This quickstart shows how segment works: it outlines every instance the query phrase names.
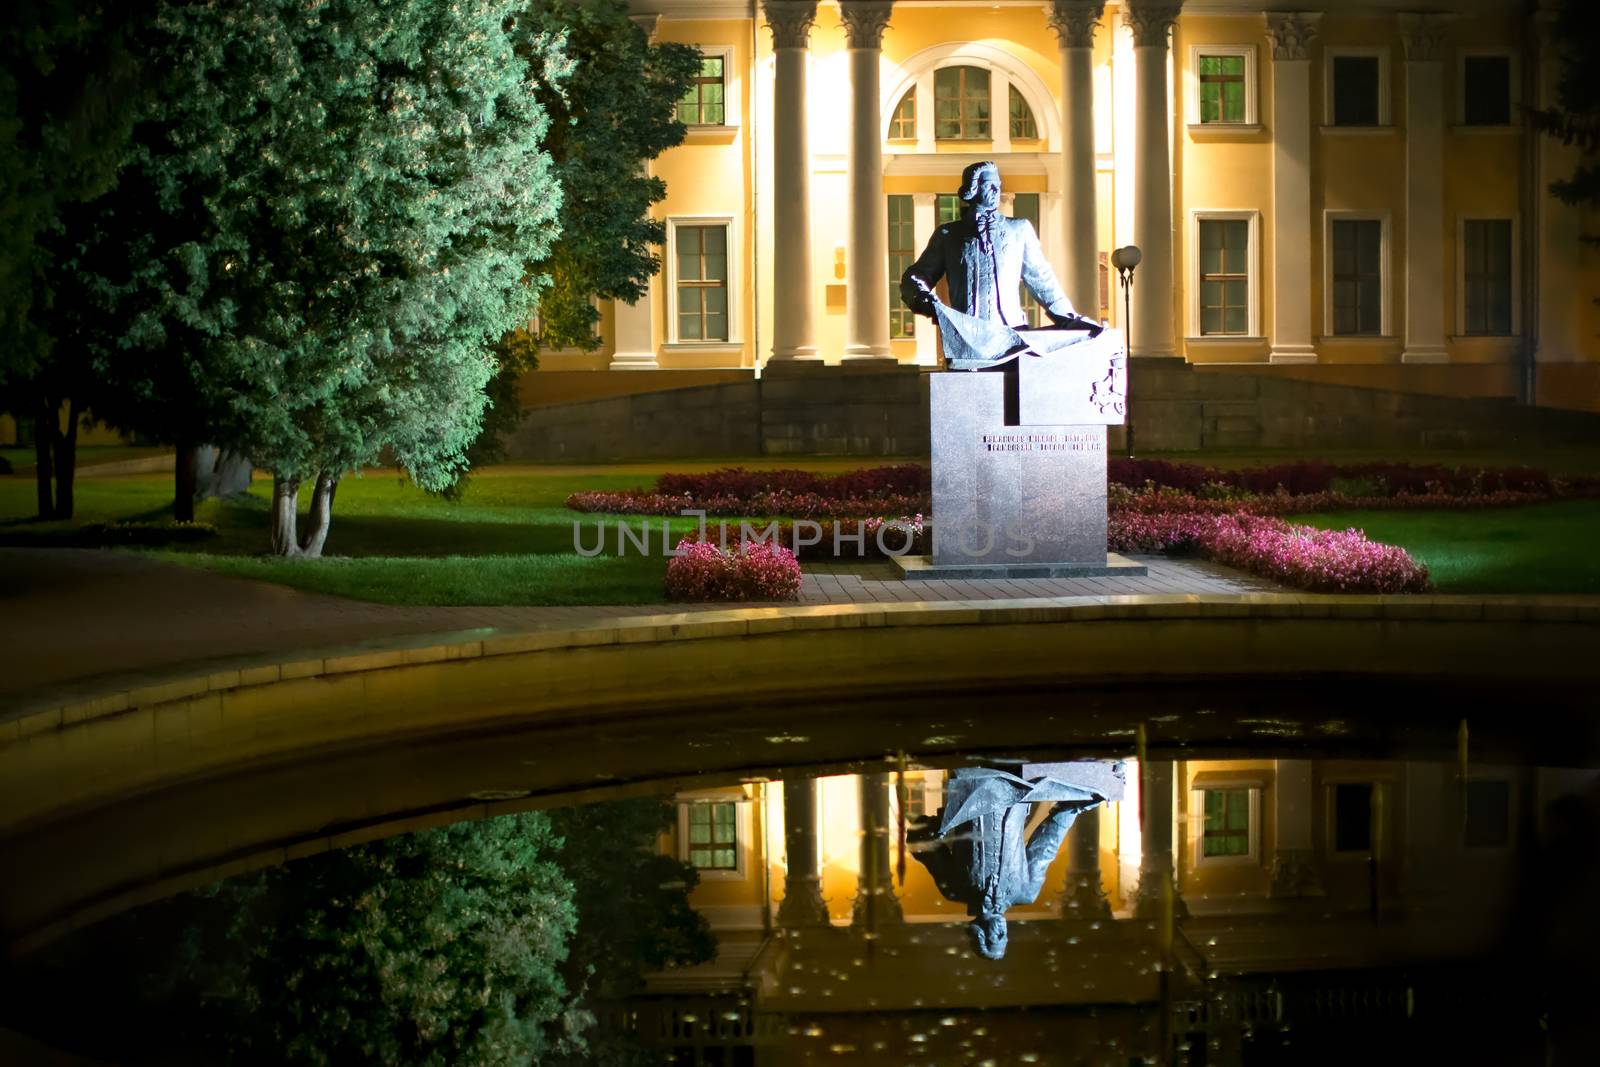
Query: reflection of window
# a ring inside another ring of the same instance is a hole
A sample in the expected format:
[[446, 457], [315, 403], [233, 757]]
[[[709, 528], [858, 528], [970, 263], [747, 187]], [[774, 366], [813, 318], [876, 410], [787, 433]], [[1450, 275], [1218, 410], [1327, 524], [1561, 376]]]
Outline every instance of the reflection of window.
[[1464, 287], [1465, 333], [1469, 335], [1509, 335], [1512, 331], [1512, 223], [1506, 219], [1475, 219], [1462, 222], [1462, 282]]
[[889, 138], [914, 140], [917, 136], [916, 127], [916, 95], [914, 88], [904, 94], [895, 109], [890, 121]]
[[[1019, 193], [1014, 196], [1013, 214], [1016, 218], [1025, 219], [1032, 224], [1036, 233], [1040, 233], [1040, 196], [1036, 193]], [[1042, 309], [1025, 284], [1020, 287], [1021, 304], [1029, 325], [1036, 326], [1040, 325], [1042, 320]]]
[[1332, 283], [1332, 334], [1337, 335], [1379, 335], [1382, 331], [1382, 231], [1382, 221], [1367, 219], [1337, 219], [1332, 221], [1330, 231]]
[[1510, 842], [1510, 783], [1504, 780], [1476, 780], [1467, 782], [1465, 843], [1468, 848], [1504, 848]]
[[1025, 99], [1015, 86], [1011, 85], [1009, 89], [1009, 137], [1014, 140], [1033, 140], [1039, 137], [1033, 113]]
[[1249, 301], [1249, 221], [1242, 219], [1199, 219], [1200, 335], [1248, 335], [1250, 326]]
[[729, 337], [727, 306], [727, 243], [728, 227], [724, 224], [710, 225], [679, 225], [674, 228], [675, 242], [677, 337], [679, 341], [726, 341]]
[[1378, 56], [1337, 55], [1332, 58], [1332, 124], [1338, 126], [1365, 125], [1378, 125], [1382, 120], [1380, 102], [1380, 60]]
[[723, 125], [725, 121], [724, 78], [724, 58], [720, 56], [702, 56], [699, 72], [678, 105], [678, 119], [688, 125]]
[[900, 298], [900, 279], [914, 261], [916, 255], [913, 225], [914, 203], [911, 195], [889, 195], [888, 203], [889, 286], [890, 330], [892, 338], [908, 338], [914, 336], [913, 314]]
[[1250, 790], [1246, 788], [1232, 789], [1208, 789], [1203, 791], [1204, 803], [1204, 823], [1201, 841], [1201, 855], [1204, 858], [1250, 855], [1251, 813]]
[[936, 224], [941, 226], [957, 221], [961, 218], [962, 203], [958, 195], [952, 194], [939, 194], [936, 199]]
[[1246, 57], [1242, 55], [1220, 55], [1200, 54], [1199, 59], [1199, 119], [1202, 124], [1215, 123], [1246, 123]]
[[941, 68], [935, 72], [935, 137], [941, 140], [987, 140], [991, 138], [990, 95], [990, 71], [977, 67], [961, 66]]
[[1373, 841], [1373, 799], [1375, 787], [1372, 783], [1337, 784], [1334, 788], [1334, 851], [1339, 852], [1366, 852], [1371, 850]]
[[694, 867], [706, 870], [737, 870], [738, 833], [737, 804], [732, 802], [700, 801], [688, 805], [688, 861]]
[[1511, 60], [1508, 55], [1493, 56], [1466, 56], [1462, 62], [1463, 123], [1467, 125], [1508, 125], [1511, 121]]

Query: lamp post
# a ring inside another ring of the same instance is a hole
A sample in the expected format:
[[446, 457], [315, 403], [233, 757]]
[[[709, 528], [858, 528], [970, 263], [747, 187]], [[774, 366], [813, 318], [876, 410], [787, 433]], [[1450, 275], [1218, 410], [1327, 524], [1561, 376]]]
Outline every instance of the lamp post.
[[[1131, 379], [1131, 290], [1134, 272], [1142, 259], [1142, 253], [1136, 245], [1127, 245], [1114, 250], [1111, 255], [1111, 263], [1116, 268], [1124, 297], [1124, 334]], [[1130, 392], [1128, 412], [1125, 427], [1126, 456], [1133, 459], [1134, 439], [1134, 430]]]

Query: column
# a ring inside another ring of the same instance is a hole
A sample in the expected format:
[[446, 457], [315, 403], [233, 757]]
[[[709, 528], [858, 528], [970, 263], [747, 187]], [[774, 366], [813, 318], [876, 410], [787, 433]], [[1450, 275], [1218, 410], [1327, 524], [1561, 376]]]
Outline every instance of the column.
[[[935, 193], [914, 193], [913, 198], [913, 227], [915, 247], [920, 250], [926, 246], [936, 228], [937, 206]], [[916, 364], [924, 366], [936, 366], [938, 361], [937, 327], [932, 321], [920, 316], [913, 316], [913, 327], [916, 350]], [[922, 120], [921, 112], [931, 110], [923, 107], [919, 112], [919, 124]], [[893, 280], [898, 292], [899, 278]]]
[[1061, 918], [1075, 920], [1098, 920], [1111, 918], [1111, 909], [1101, 886], [1100, 847], [1101, 806], [1079, 813], [1070, 830], [1068, 838], [1069, 863], [1066, 886], [1061, 903]]
[[892, 0], [840, 0], [840, 17], [847, 34], [850, 78], [850, 110], [847, 167], [848, 207], [845, 359], [892, 358], [888, 325], [887, 208], [883, 185], [882, 136], [880, 92], [881, 41], [892, 10]]
[[1047, 20], [1058, 36], [1062, 74], [1061, 113], [1064, 142], [1062, 148], [1062, 178], [1063, 200], [1062, 227], [1064, 255], [1061, 282], [1071, 302], [1082, 315], [1099, 316], [1098, 293], [1097, 181], [1093, 100], [1093, 40], [1104, 6], [1103, 0], [1052, 0]]
[[1310, 172], [1311, 158], [1310, 47], [1319, 29], [1320, 13], [1266, 13], [1267, 29], [1272, 42], [1273, 235], [1273, 316], [1269, 361], [1273, 363], [1314, 363], [1318, 359], [1312, 341], [1311, 308], [1312, 209]]
[[1313, 803], [1314, 799], [1313, 763], [1309, 760], [1276, 760], [1273, 786], [1275, 838], [1272, 856], [1270, 896], [1292, 898], [1320, 896], [1324, 893], [1314, 841]]
[[784, 821], [786, 874], [785, 895], [778, 908], [777, 921], [783, 927], [797, 927], [827, 925], [829, 921], [827, 909], [820, 890], [820, 873], [818, 869], [817, 806], [817, 787], [815, 778], [799, 777], [784, 780]]
[[[1537, 161], [1534, 199], [1537, 249], [1534, 292], [1536, 307], [1534, 359], [1538, 363], [1581, 362], [1584, 344], [1583, 313], [1591, 294], [1582, 282], [1580, 237], [1583, 227], [1580, 209], [1556, 198], [1549, 190], [1550, 182], [1571, 177], [1583, 160], [1580, 148], [1563, 144], [1559, 139], [1525, 127], [1523, 137], [1537, 137]], [[1538, 35], [1538, 107], [1557, 107], [1562, 42], [1554, 36], [1554, 11], [1542, 11], [1533, 16], [1533, 29]]]
[[1174, 254], [1169, 112], [1168, 37], [1182, 6], [1175, 2], [1130, 2], [1125, 16], [1133, 34], [1137, 87], [1136, 152], [1134, 242], [1143, 252], [1132, 293], [1131, 356], [1170, 357], [1177, 355], [1174, 324]]
[[1444, 18], [1436, 15], [1405, 14], [1397, 17], [1405, 49], [1406, 223], [1405, 260], [1400, 272], [1404, 280], [1405, 335], [1402, 363], [1446, 363], [1445, 335], [1443, 199], [1443, 150], [1444, 120], [1441, 52], [1444, 44]]
[[1163, 888], [1169, 887], [1172, 894], [1174, 918], [1188, 914], [1176, 888], [1174, 861], [1174, 763], [1169, 760], [1150, 760], [1141, 768], [1140, 815], [1142, 833], [1140, 873], [1134, 912], [1139, 918], [1159, 917]]
[[811, 198], [811, 161], [808, 132], [807, 65], [809, 32], [816, 16], [816, 0], [764, 0], [763, 7], [773, 38], [775, 55], [774, 130], [774, 273], [773, 360], [817, 359], [813, 310]]
[[858, 776], [861, 834], [858, 891], [854, 902], [852, 924], [871, 932], [885, 924], [903, 921], [901, 906], [893, 891], [890, 852], [890, 779], [888, 773], [871, 773]]

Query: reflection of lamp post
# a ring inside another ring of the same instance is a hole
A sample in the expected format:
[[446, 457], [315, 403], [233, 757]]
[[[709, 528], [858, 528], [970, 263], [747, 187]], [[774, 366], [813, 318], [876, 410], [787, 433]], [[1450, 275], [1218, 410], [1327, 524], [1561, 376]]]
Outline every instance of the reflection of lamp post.
[[[1111, 253], [1111, 263], [1117, 270], [1124, 297], [1124, 334], [1131, 379], [1131, 290], [1134, 272], [1142, 259], [1142, 253], [1136, 245], [1129, 245], [1118, 248]], [[1133, 458], [1134, 430], [1132, 417], [1131, 391], [1125, 428], [1126, 457]]]

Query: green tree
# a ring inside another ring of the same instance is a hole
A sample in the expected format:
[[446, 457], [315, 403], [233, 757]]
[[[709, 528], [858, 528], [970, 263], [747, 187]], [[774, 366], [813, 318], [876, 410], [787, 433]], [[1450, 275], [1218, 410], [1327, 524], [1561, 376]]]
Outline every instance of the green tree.
[[630, 17], [624, 0], [536, 0], [523, 13], [532, 26], [548, 34], [563, 34], [575, 68], [566, 86], [543, 85], [538, 97], [553, 121], [545, 144], [555, 161], [557, 178], [563, 191], [563, 232], [545, 256], [529, 258], [528, 273], [548, 277], [550, 284], [540, 295], [538, 330], [522, 327], [495, 347], [497, 374], [491, 389], [492, 405], [471, 456], [476, 463], [503, 458], [502, 436], [514, 429], [522, 417], [517, 380], [537, 366], [537, 352], [549, 348], [593, 349], [599, 344], [597, 300], [635, 301], [644, 295], [661, 264], [657, 252], [665, 237], [664, 223], [650, 217], [650, 208], [666, 196], [665, 182], [646, 173], [645, 164], [684, 140], [686, 128], [677, 118], [676, 106], [700, 68], [700, 53], [692, 47], [671, 43], [654, 44]]
[[[1549, 186], [1551, 193], [1566, 203], [1581, 206], [1600, 206], [1600, 67], [1593, 62], [1590, 50], [1600, 33], [1600, 6], [1589, 0], [1563, 0], [1556, 12], [1552, 32], [1559, 43], [1559, 69], [1554, 107], [1531, 110], [1530, 115], [1535, 127], [1581, 150], [1581, 159], [1573, 173], [1553, 178]], [[1600, 244], [1600, 237], [1585, 234], [1584, 241]]]
[[[320, 555], [329, 528], [336, 485], [343, 474], [388, 456], [425, 487], [440, 488], [457, 478], [482, 421], [495, 341], [528, 319], [543, 279], [526, 276], [526, 263], [543, 259], [556, 235], [560, 193], [543, 140], [550, 126], [539, 93], [557, 94], [570, 72], [560, 37], [533, 26], [510, 0], [237, 0], [224, 5], [168, 2], [158, 10], [148, 49], [174, 72], [174, 81], [137, 133], [128, 181], [148, 189], [153, 209], [137, 238], [118, 237], [132, 275], [103, 281], [123, 327], [106, 376], [142, 385], [153, 398], [177, 383], [200, 394], [184, 407], [206, 414], [205, 439], [243, 452], [274, 475], [272, 546], [281, 555]], [[314, 482], [308, 530], [297, 530], [297, 496], [302, 482]]]
[[32, 427], [36, 454], [37, 508], [40, 518], [71, 517], [76, 429], [95, 382], [86, 371], [84, 354], [42, 321], [67, 298], [52, 286], [51, 236], [60, 234], [64, 209], [105, 192], [126, 156], [132, 122], [152, 83], [142, 68], [134, 37], [152, 5], [142, 0], [97, 5], [79, 0], [24, 0], [0, 9], [0, 233], [0, 370], [0, 407]]

